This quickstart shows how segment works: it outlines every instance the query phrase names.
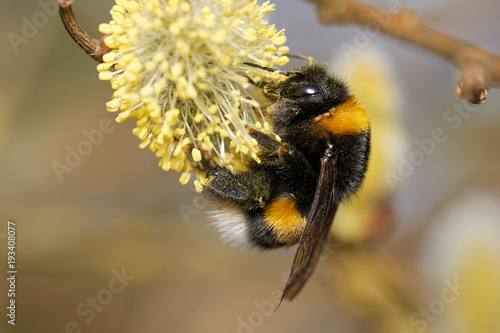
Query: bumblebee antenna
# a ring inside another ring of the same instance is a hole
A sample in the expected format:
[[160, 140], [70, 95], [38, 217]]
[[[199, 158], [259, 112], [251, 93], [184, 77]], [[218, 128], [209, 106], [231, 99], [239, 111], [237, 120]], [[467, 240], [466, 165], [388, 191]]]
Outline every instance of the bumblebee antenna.
[[282, 71], [269, 67], [266, 67], [262, 66], [252, 63], [247, 62], [243, 62], [243, 64], [252, 67], [257, 68], [268, 71], [269, 72], [276, 72], [283, 75], [287, 77], [297, 73], [298, 72], [294, 72]]
[[307, 61], [309, 66], [311, 66], [314, 62], [314, 58], [300, 54], [287, 54], [287, 57], [290, 58], [298, 59], [300, 60]]

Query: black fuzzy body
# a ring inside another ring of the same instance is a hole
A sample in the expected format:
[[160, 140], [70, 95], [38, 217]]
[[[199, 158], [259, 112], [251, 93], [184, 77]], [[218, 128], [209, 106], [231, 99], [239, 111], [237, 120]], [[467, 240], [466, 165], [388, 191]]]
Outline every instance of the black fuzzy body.
[[295, 237], [279, 241], [277, 235], [278, 231], [270, 227], [266, 209], [277, 200], [293, 200], [296, 209], [303, 218], [309, 215], [321, 175], [321, 160], [328, 146], [333, 146], [335, 161], [334, 204], [337, 205], [356, 191], [361, 185], [366, 171], [370, 149], [370, 131], [366, 130], [351, 134], [326, 133], [317, 128], [317, 117], [327, 113], [336, 107], [341, 107], [350, 96], [344, 83], [335, 77], [327, 73], [323, 66], [311, 65], [291, 73], [289, 78], [283, 82], [268, 84], [264, 89], [270, 100], [268, 111], [268, 119], [274, 132], [281, 140], [277, 140], [272, 136], [250, 127], [249, 132], [259, 143], [261, 163], [250, 160], [245, 171], [232, 171], [223, 165], [216, 164], [206, 153], [200, 163], [192, 161], [196, 168], [208, 177], [209, 181], [204, 188], [204, 193], [210, 197], [220, 210], [229, 207], [244, 217], [246, 232], [250, 244], [262, 248], [272, 248], [293, 245], [299, 240]]

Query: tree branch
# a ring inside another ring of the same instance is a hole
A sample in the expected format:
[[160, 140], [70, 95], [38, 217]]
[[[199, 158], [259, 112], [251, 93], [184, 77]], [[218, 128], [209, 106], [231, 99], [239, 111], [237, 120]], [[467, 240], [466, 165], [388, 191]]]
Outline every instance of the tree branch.
[[339, 24], [359, 24], [375, 26], [383, 33], [390, 36], [413, 44], [439, 55], [454, 64], [461, 72], [461, 76], [455, 88], [455, 92], [459, 98], [463, 99], [475, 104], [483, 103], [487, 95], [487, 87], [500, 84], [500, 58], [476, 46], [432, 29], [424, 25], [416, 14], [406, 9], [392, 8], [382, 10], [354, 0], [307, 0], [318, 5], [318, 14], [321, 22], [326, 25]]
[[[494, 86], [500, 84], [500, 58], [479, 47], [439, 32], [424, 25], [416, 14], [406, 9], [390, 8], [385, 11], [354, 0], [307, 0], [318, 5], [318, 14], [321, 22], [326, 25], [339, 24], [360, 24], [374, 26], [383, 33], [395, 38], [411, 43], [441, 56], [455, 65], [461, 72], [461, 76], [455, 87], [455, 92], [459, 98], [463, 99], [475, 104], [480, 104], [484, 102], [487, 96], [487, 87]], [[60, 16], [64, 26], [73, 40], [90, 56], [98, 62], [103, 62], [102, 58], [109, 50], [103, 41], [106, 36], [99, 40], [90, 37], [79, 25], [71, 8], [72, 0], [57, 0], [60, 7]]]
[[57, 0], [59, 7], [59, 13], [63, 24], [70, 36], [76, 43], [81, 48], [85, 51], [85, 53], [94, 59], [99, 62], [103, 62], [102, 58], [109, 50], [104, 41], [105, 35], [100, 41], [89, 36], [79, 25], [75, 17], [71, 7], [73, 0]]

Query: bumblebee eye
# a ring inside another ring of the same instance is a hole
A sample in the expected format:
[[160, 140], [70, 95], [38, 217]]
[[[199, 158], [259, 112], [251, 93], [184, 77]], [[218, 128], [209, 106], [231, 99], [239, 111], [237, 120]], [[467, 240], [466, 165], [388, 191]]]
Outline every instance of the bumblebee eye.
[[318, 86], [306, 84], [302, 84], [291, 88], [289, 91], [291, 97], [305, 97], [315, 95], [320, 93], [320, 89]]

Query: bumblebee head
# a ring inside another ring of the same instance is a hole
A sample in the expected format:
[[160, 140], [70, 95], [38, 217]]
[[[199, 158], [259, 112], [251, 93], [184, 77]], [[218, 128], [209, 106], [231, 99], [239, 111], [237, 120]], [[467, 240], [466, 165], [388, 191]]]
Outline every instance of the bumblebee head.
[[327, 112], [330, 107], [337, 105], [345, 101], [349, 97], [347, 88], [342, 81], [328, 73], [324, 66], [316, 64], [305, 66], [297, 71], [291, 72], [287, 72], [288, 78], [284, 81], [277, 83], [270, 83], [264, 89], [266, 94], [272, 99], [277, 102], [286, 102], [300, 106], [302, 113], [304, 117], [315, 117], [323, 113]]
[[368, 117], [363, 107], [354, 96], [349, 95], [346, 84], [340, 79], [328, 72], [325, 66], [316, 63], [306, 66], [297, 71], [284, 73], [288, 79], [275, 83], [269, 83], [264, 88], [264, 92], [272, 101], [269, 111], [274, 128], [278, 131], [285, 128], [306, 125], [312, 125], [312, 130], [319, 137], [325, 137], [329, 135], [358, 134], [368, 131], [370, 126]]

